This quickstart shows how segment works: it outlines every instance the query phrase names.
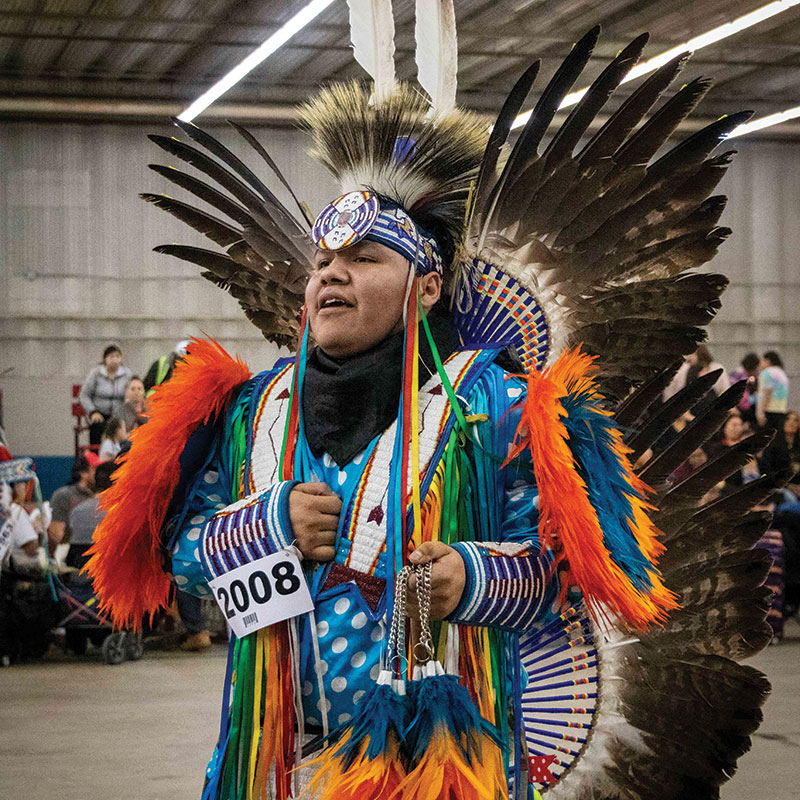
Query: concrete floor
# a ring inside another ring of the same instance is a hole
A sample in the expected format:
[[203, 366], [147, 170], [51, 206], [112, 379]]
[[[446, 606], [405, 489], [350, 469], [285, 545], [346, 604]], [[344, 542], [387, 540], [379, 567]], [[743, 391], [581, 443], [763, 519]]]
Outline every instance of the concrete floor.
[[[104, 665], [98, 658], [56, 659], [0, 670], [0, 800], [197, 800], [200, 795], [204, 768], [215, 741], [220, 691], [225, 665], [225, 648], [218, 645], [202, 655], [173, 652], [148, 652], [142, 661], [113, 667]], [[769, 649], [750, 662], [767, 673], [775, 690], [765, 709], [765, 722], [754, 738], [753, 750], [740, 761], [740, 771], [722, 791], [722, 800], [798, 800], [800, 792], [800, 625], [792, 620], [783, 643]]]

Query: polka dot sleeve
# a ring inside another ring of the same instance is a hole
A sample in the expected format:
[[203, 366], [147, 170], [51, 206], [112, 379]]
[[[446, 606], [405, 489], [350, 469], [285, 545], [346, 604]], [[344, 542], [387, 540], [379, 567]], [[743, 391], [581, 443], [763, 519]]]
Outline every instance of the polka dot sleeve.
[[205, 596], [209, 594], [206, 579], [202, 571], [200, 550], [202, 533], [206, 523], [225, 506], [229, 493], [219, 466], [213, 460], [198, 476], [191, 494], [190, 502], [181, 517], [178, 534], [174, 538], [172, 564], [173, 577], [178, 588], [194, 595]]

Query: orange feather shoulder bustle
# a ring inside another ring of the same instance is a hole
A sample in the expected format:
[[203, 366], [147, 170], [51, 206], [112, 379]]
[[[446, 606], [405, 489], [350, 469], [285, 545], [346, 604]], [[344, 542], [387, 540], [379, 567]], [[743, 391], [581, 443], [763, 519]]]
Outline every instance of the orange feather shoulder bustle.
[[[626, 535], [635, 542], [641, 554], [649, 563], [647, 570], [649, 589], [637, 588], [609, 551], [598, 514], [590, 499], [587, 484], [582, 478], [569, 444], [570, 438], [565, 422], [568, 413], [565, 406], [568, 395], [580, 396], [590, 401], [600, 399], [591, 374], [593, 359], [578, 348], [564, 353], [552, 366], [541, 372], [531, 371], [527, 378], [528, 390], [510, 459], [527, 449], [531, 452], [539, 496], [539, 534], [543, 545], [554, 551], [557, 563], [565, 559], [569, 565], [569, 581], [580, 588], [591, 612], [597, 620], [607, 615], [606, 609], [619, 616], [634, 628], [644, 629], [653, 623], [663, 622], [669, 610], [678, 607], [674, 595], [663, 585], [655, 562], [663, 547], [657, 538], [659, 533], [648, 516], [652, 506], [645, 500], [649, 490], [633, 472], [621, 434], [615, 427], [608, 428], [609, 448], [616, 463], [617, 474], [627, 486], [624, 497], [629, 507]], [[599, 424], [610, 415], [592, 402], [584, 411]], [[623, 496], [609, 498], [608, 502], [619, 503]]]
[[152, 615], [168, 602], [170, 578], [164, 570], [160, 535], [167, 509], [180, 477], [179, 459], [192, 433], [202, 424], [222, 412], [234, 389], [249, 379], [251, 372], [240, 359], [231, 357], [216, 341], [193, 339], [188, 354], [176, 366], [171, 379], [157, 388], [150, 401], [150, 421], [133, 433], [131, 448], [115, 475], [114, 484], [102, 495], [101, 507], [108, 513], [96, 530], [86, 570], [90, 576], [102, 610], [110, 616], [115, 625], [138, 629], [145, 615]]

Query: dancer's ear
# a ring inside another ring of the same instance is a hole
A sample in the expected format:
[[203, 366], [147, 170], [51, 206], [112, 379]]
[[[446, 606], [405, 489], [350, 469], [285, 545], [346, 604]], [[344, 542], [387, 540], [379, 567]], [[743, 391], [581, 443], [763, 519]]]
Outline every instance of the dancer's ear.
[[438, 273], [434, 271], [418, 278], [418, 284], [420, 301], [425, 314], [429, 311], [440, 298], [442, 286], [442, 276]]

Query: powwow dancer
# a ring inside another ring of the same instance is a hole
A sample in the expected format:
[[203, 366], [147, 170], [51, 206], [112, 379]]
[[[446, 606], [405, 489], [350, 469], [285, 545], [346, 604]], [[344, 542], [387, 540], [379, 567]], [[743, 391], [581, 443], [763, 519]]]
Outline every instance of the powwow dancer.
[[[650, 162], [709, 87], [702, 79], [685, 85], [636, 128], [687, 61], [683, 55], [655, 72], [582, 144], [593, 119], [646, 46], [643, 34], [602, 72], [563, 124], [543, 143], [557, 109], [588, 61], [600, 31], [586, 33], [551, 79], [513, 147], [506, 140], [537, 74], [534, 63], [514, 86], [493, 127], [455, 106], [456, 42], [452, 3], [418, 3], [418, 79], [427, 96], [394, 80], [391, 4], [352, 1], [351, 26], [356, 58], [373, 77], [373, 86], [333, 85], [301, 109], [318, 158], [339, 178], [342, 194], [312, 222], [299, 201], [297, 219], [238, 157], [199, 127], [175, 121], [192, 143], [152, 135], [152, 141], [220, 186], [171, 167], [152, 168], [230, 218], [223, 219], [164, 195], [143, 195], [225, 248], [225, 253], [171, 244], [157, 249], [203, 267], [203, 275], [231, 293], [269, 340], [298, 350], [256, 377], [213, 342], [196, 341], [170, 381], [154, 394], [151, 421], [139, 430], [111, 491], [89, 569], [99, 596], [120, 624], [134, 624], [166, 602], [171, 578], [185, 591], [216, 594], [240, 634], [231, 639], [219, 741], [208, 768], [203, 798], [295, 797], [302, 759], [314, 773], [310, 791], [323, 798], [714, 798], [747, 747], [769, 685], [760, 673], [735, 662], [767, 644], [765, 554], [750, 549], [766, 526], [766, 515], [750, 512], [780, 481], [765, 477], [708, 506], [700, 499], [765, 444], [757, 433], [674, 487], [667, 477], [719, 427], [743, 387], [729, 389], [658, 456], [633, 469], [669, 425], [708, 392], [717, 374], [704, 375], [661, 408], [658, 399], [683, 354], [695, 349], [718, 306], [725, 278], [688, 272], [711, 258], [728, 231], [716, 226], [725, 198], [710, 196], [732, 157], [711, 152], [748, 114], [724, 117]], [[289, 186], [259, 141], [234, 125], [287, 190]], [[297, 601], [307, 585], [313, 611]]]

